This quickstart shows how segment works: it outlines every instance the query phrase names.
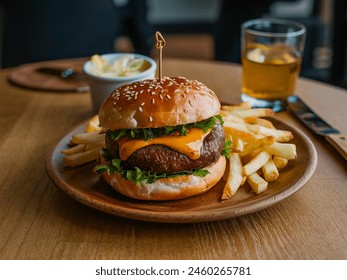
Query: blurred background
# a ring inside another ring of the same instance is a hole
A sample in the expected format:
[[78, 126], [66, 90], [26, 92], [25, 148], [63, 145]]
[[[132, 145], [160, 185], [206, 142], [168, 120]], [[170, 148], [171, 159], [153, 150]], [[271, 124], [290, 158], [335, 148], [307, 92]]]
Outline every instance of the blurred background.
[[308, 32], [301, 74], [302, 76], [347, 88], [347, 0], [240, 0], [104, 0], [60, 0], [56, 1], [44, 0], [0, 0], [0, 54], [1, 68], [13, 67], [24, 63], [74, 57], [87, 57], [92, 55], [113, 52], [135, 52], [156, 58], [157, 52], [154, 46], [154, 32], [158, 30], [163, 34], [167, 42], [164, 52], [164, 57], [226, 61], [240, 63], [240, 26], [243, 21], [259, 17], [273, 17], [290, 19], [303, 23], [307, 28]]

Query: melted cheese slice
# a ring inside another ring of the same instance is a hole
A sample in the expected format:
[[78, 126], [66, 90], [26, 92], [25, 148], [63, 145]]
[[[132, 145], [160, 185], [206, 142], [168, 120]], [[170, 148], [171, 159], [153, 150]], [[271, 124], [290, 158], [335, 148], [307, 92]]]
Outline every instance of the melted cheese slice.
[[150, 145], [158, 144], [166, 146], [183, 154], [192, 159], [198, 159], [200, 156], [200, 151], [203, 144], [204, 138], [209, 134], [210, 130], [204, 134], [203, 130], [195, 128], [191, 128], [186, 136], [172, 135], [164, 135], [153, 139], [147, 140], [140, 139], [122, 138], [118, 140], [120, 157], [122, 160], [126, 160], [129, 156], [137, 150]]

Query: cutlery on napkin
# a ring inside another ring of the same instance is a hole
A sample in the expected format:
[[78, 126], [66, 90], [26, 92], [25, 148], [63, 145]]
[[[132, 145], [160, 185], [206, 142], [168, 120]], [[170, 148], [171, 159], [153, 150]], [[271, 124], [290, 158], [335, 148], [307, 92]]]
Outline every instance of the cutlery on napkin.
[[288, 106], [291, 111], [309, 128], [314, 132], [319, 135], [324, 137], [343, 157], [347, 161], [347, 135], [342, 134], [341, 132], [331, 126], [322, 119], [315, 113], [297, 96], [292, 96], [288, 98]]

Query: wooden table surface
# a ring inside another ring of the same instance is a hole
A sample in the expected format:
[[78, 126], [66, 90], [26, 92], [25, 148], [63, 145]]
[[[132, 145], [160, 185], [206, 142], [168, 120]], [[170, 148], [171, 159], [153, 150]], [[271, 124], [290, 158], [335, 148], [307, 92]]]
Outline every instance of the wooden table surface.
[[[287, 112], [278, 113], [276, 117], [304, 132], [313, 141], [318, 153], [318, 166], [313, 176], [305, 186], [293, 195], [272, 207], [261, 211], [236, 218], [212, 222], [189, 224], [171, 224], [137, 221], [110, 215], [93, 209], [79, 203], [58, 189], [50, 180], [45, 171], [45, 161], [53, 144], [75, 125], [93, 115], [89, 93], [58, 93], [25, 89], [11, 84], [6, 80], [11, 69], [0, 70], [0, 113], [1, 117], [0, 146], [0, 166], [1, 174], [0, 197], [0, 259], [274, 259], [347, 259], [347, 164], [331, 146], [308, 130], [293, 116]], [[222, 101], [235, 103], [240, 102], [241, 67], [237, 65], [203, 61], [184, 61], [166, 59], [163, 70], [166, 76], [184, 76], [202, 81], [216, 92]], [[347, 90], [304, 79], [299, 79], [296, 92], [319, 114], [343, 133], [347, 133]]]

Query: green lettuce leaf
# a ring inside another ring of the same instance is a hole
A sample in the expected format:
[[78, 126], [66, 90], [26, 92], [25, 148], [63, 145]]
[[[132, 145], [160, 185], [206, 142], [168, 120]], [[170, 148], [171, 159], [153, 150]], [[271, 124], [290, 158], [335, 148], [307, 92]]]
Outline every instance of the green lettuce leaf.
[[110, 130], [106, 133], [108, 133], [112, 139], [117, 140], [125, 136], [137, 139], [141, 138], [145, 140], [153, 139], [162, 135], [171, 135], [175, 133], [181, 136], [186, 136], [191, 128], [197, 128], [202, 130], [206, 133], [210, 129], [211, 129], [218, 123], [224, 124], [221, 116], [217, 115], [205, 120], [198, 122], [183, 125], [173, 126], [167, 126], [163, 128], [152, 128], [130, 129]]
[[123, 165], [123, 161], [120, 159], [110, 159], [107, 149], [103, 148], [102, 151], [102, 155], [108, 163], [106, 166], [102, 164], [95, 166], [94, 171], [100, 173], [106, 172], [109, 174], [115, 173], [119, 173], [124, 178], [132, 181], [135, 183], [139, 183], [143, 182], [148, 183], [153, 183], [157, 180], [163, 178], [170, 178], [178, 176], [187, 175], [192, 175], [202, 177], [204, 177], [209, 174], [209, 171], [202, 169], [196, 169], [188, 171], [178, 172], [167, 174], [158, 174], [151, 172], [142, 170], [136, 167], [131, 170], [126, 170]]

